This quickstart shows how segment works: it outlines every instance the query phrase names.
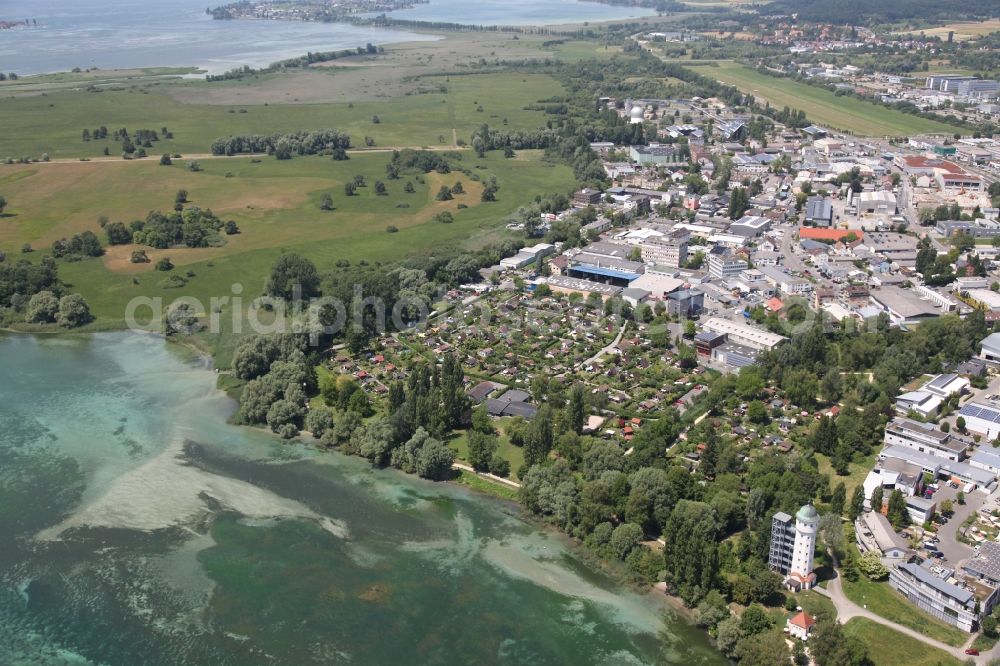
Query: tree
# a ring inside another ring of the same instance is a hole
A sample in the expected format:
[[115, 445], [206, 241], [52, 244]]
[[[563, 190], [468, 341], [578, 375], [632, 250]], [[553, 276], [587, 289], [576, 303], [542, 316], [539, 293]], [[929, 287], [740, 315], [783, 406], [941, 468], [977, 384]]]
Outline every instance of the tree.
[[809, 640], [810, 652], [817, 666], [870, 666], [871, 662], [868, 656], [865, 644], [858, 638], [844, 634], [842, 626], [834, 619], [826, 619], [817, 623]]
[[696, 603], [700, 595], [715, 586], [718, 573], [718, 555], [719, 525], [714, 511], [708, 504], [684, 499], [678, 502], [672, 510], [664, 528], [663, 537], [666, 544], [664, 551], [667, 584], [689, 603]]
[[638, 545], [644, 536], [642, 528], [632, 523], [623, 523], [614, 529], [610, 541], [610, 547], [615, 556], [620, 560], [624, 560], [631, 550]]
[[883, 506], [884, 496], [883, 486], [879, 485], [873, 490], [870, 500], [872, 511], [881, 512]]
[[492, 459], [498, 448], [498, 441], [496, 436], [472, 430], [468, 434], [468, 454], [469, 462], [476, 471], [488, 471]]
[[853, 523], [861, 514], [864, 509], [864, 493], [863, 486], [859, 483], [854, 489], [849, 509], [848, 516]]
[[737, 644], [743, 637], [742, 631], [740, 625], [740, 619], [735, 616], [729, 616], [718, 624], [716, 628], [716, 645], [723, 654], [729, 657], [735, 657]]
[[749, 403], [747, 409], [747, 418], [753, 423], [761, 424], [766, 422], [768, 418], [767, 410], [763, 403], [759, 400], [754, 400]]
[[50, 323], [54, 322], [59, 310], [59, 301], [52, 292], [47, 291], [40, 291], [31, 296], [26, 309], [25, 319], [29, 323]]
[[819, 535], [826, 547], [830, 550], [836, 552], [842, 548], [844, 541], [844, 534], [840, 514], [828, 513], [821, 516], [819, 528]]
[[448, 201], [454, 199], [451, 190], [446, 185], [442, 185], [440, 189], [435, 198], [438, 201]]
[[404, 186], [404, 192], [410, 194], [414, 193], [415, 192], [415, 188], [412, 182], [413, 181], [407, 181], [407, 182]]
[[844, 504], [846, 500], [846, 487], [844, 482], [839, 482], [835, 487], [831, 496], [830, 505], [831, 512], [839, 516], [843, 514], [844, 510]]
[[304, 424], [306, 430], [310, 432], [315, 438], [321, 439], [326, 432], [334, 427], [334, 420], [332, 411], [326, 408], [321, 407], [317, 407], [309, 410], [306, 416]]
[[520, 493], [521, 503], [532, 513], [550, 518], [556, 525], [566, 526], [572, 509], [577, 506], [579, 493], [575, 476], [567, 461], [559, 459], [550, 465], [538, 465], [531, 467], [523, 477]]
[[277, 298], [289, 301], [297, 296], [305, 299], [318, 295], [319, 291], [320, 281], [316, 267], [312, 262], [296, 253], [287, 253], [280, 256], [273, 266], [265, 288], [265, 294]]
[[160, 156], [159, 163], [162, 166], [169, 166], [173, 163], [170, 154], [165, 153]]
[[90, 322], [92, 318], [88, 304], [80, 294], [70, 294], [62, 297], [59, 301], [58, 311], [55, 318], [57, 324], [66, 328], [74, 328]]
[[449, 478], [455, 457], [455, 451], [445, 444], [435, 439], [431, 439], [424, 444], [417, 458], [416, 473], [423, 478], [434, 480], [443, 480]]
[[346, 196], [350, 197], [355, 195], [357, 186], [352, 182], [346, 182], [344, 186], [345, 194]]
[[332, 196], [328, 193], [324, 193], [321, 198], [320, 203], [320, 209], [326, 211], [330, 211], [334, 209]]
[[1, 216], [4, 212], [8, 204], [7, 200], [1, 194], [0, 197], [0, 214]]
[[450, 192], [454, 195], [459, 195], [464, 194], [464, 190], [463, 185], [461, 181], [457, 181], [452, 187]]
[[909, 513], [906, 504], [905, 498], [901, 490], [895, 489], [890, 495], [886, 516], [894, 529], [899, 530], [909, 525], [910, 521]]
[[759, 396], [764, 387], [764, 383], [759, 370], [755, 366], [751, 366], [743, 369], [737, 377], [735, 390], [740, 397], [746, 399], [754, 399]]
[[735, 649], [735, 655], [741, 666], [772, 666], [776, 664], [784, 665], [789, 663], [791, 658], [784, 636], [777, 632], [764, 632], [745, 637], [738, 642]]
[[983, 617], [980, 623], [982, 631], [987, 637], [993, 638], [997, 636], [997, 631], [998, 621], [993, 615], [988, 615]]
[[959, 415], [956, 419], [955, 424], [957, 429], [962, 433], [966, 433], [966, 422], [963, 416]]
[[954, 512], [954, 508], [952, 500], [946, 499], [941, 502], [940, 508], [940, 512], [944, 515], [950, 516]]
[[583, 386], [580, 384], [575, 384], [572, 388], [570, 394], [569, 402], [567, 409], [568, 422], [572, 430], [578, 434], [582, 433], [585, 422], [585, 407]]
[[120, 245], [132, 243], [132, 233], [123, 222], [114, 222], [105, 226], [105, 231], [109, 245]]
[[736, 220], [743, 216], [750, 205], [749, 201], [750, 197], [746, 189], [739, 187], [735, 187], [730, 194], [730, 198], [728, 210], [728, 215], [731, 220]]
[[867, 552], [860, 557], [857, 562], [857, 566], [858, 570], [871, 580], [876, 581], [883, 580], [888, 577], [888, 571], [881, 561], [880, 554], [876, 551], [872, 550]]
[[744, 636], [752, 636], [764, 632], [771, 628], [772, 622], [763, 607], [756, 603], [749, 606], [743, 613], [740, 620], [740, 627]]

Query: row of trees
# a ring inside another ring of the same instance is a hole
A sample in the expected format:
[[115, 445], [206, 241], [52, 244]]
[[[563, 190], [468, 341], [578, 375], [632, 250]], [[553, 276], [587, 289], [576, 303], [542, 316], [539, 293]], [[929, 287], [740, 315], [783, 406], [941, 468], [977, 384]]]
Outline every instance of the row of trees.
[[212, 144], [210, 150], [213, 155], [231, 155], [250, 153], [266, 153], [280, 159], [290, 159], [296, 155], [330, 154], [336, 150], [345, 150], [351, 147], [349, 134], [332, 129], [324, 129], [311, 131], [301, 131], [283, 134], [259, 135], [240, 135], [216, 139]]

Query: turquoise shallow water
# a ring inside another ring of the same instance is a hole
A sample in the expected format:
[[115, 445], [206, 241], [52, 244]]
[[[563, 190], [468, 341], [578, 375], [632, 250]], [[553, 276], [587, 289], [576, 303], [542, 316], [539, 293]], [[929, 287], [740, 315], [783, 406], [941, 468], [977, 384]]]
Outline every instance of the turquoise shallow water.
[[445, 484], [431, 484], [390, 471], [373, 470], [361, 461], [283, 444], [265, 434], [226, 424], [234, 403], [214, 389], [215, 374], [156, 337], [133, 334], [102, 334], [89, 337], [46, 338], [0, 335], [0, 664], [212, 664], [701, 664], [722, 663], [702, 634], [668, 612], [656, 595], [633, 595], [582, 563], [570, 544], [521, 520], [515, 507]]
[[[0, 4], [0, 20], [30, 21], [33, 27], [0, 31], [0, 69], [25, 75], [93, 67], [104, 69], [167, 66], [196, 66], [215, 74], [245, 65], [258, 67], [313, 51], [328, 51], [363, 46], [367, 43], [385, 44], [438, 38], [403, 30], [380, 29], [355, 25], [283, 21], [215, 21], [205, 14], [205, 8], [227, 4], [226, 0], [3, 0]], [[393, 13], [397, 18], [426, 21], [441, 21], [480, 25], [523, 25], [607, 20], [649, 15], [652, 10], [569, 0], [433, 0], [416, 8]]]

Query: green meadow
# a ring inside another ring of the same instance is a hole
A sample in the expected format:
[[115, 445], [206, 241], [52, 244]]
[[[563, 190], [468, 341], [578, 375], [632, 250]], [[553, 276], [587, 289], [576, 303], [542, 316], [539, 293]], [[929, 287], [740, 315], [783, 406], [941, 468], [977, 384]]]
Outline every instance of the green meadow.
[[761, 100], [766, 100], [773, 107], [781, 108], [785, 106], [805, 111], [808, 118], [815, 123], [865, 136], [905, 136], [924, 133], [939, 133], [952, 134], [956, 129], [947, 124], [914, 116], [849, 96], [838, 96], [827, 90], [785, 78], [780, 78], [761, 73], [752, 68], [728, 60], [711, 64], [688, 65], [693, 71], [737, 88]]
[[864, 618], [852, 618], [844, 627], [845, 634], [860, 639], [868, 648], [868, 652], [874, 666], [895, 666], [903, 661], [910, 666], [959, 666], [962, 662], [941, 650], [915, 641], [911, 638], [891, 628]]
[[[483, 123], [531, 129], [546, 124], [545, 112], [524, 110], [525, 105], [563, 93], [561, 85], [549, 76], [508, 72], [427, 76], [422, 79], [425, 92], [393, 97], [385, 100], [344, 103], [296, 103], [296, 97], [274, 100], [254, 89], [276, 74], [236, 81], [147, 84], [92, 92], [83, 90], [63, 91], [5, 99], [0, 106], [0, 158], [39, 157], [46, 152], [53, 160], [101, 156], [106, 146], [112, 156], [121, 156], [121, 145], [111, 140], [82, 141], [82, 130], [105, 126], [110, 132], [123, 127], [129, 130], [169, 128], [175, 138], [156, 142], [146, 151], [155, 156], [165, 152], [207, 154], [214, 138], [240, 134], [267, 134], [325, 128], [349, 132], [355, 146], [363, 147], [365, 135], [375, 139], [376, 147], [429, 146], [452, 145], [456, 138], [466, 138]], [[239, 105], [198, 103], [199, 96], [209, 97], [214, 92], [247, 93]], [[309, 78], [336, 85], [337, 71]]]
[[[160, 297], [167, 303], [182, 295], [196, 297], [207, 307], [212, 297], [231, 296], [231, 285], [240, 283], [248, 300], [260, 294], [273, 261], [283, 252], [298, 252], [312, 259], [321, 270], [332, 269], [337, 261], [392, 262], [414, 254], [452, 252], [503, 236], [504, 217], [536, 195], [570, 191], [575, 183], [570, 168], [544, 163], [539, 152], [523, 151], [510, 160], [495, 151], [482, 160], [466, 150], [458, 164], [483, 178], [496, 175], [500, 189], [495, 202], [481, 203], [482, 184], [457, 171], [386, 179], [387, 153], [360, 154], [340, 163], [323, 157], [301, 157], [288, 161], [242, 158], [203, 160], [203, 172], [191, 173], [178, 162], [166, 168], [154, 161], [58, 163], [0, 167], [0, 190], [11, 204], [0, 222], [0, 246], [9, 256], [37, 260], [55, 240], [90, 228], [104, 239], [97, 220], [102, 215], [126, 222], [144, 217], [151, 210], [172, 210], [176, 190], [187, 189], [190, 204], [212, 209], [222, 218], [235, 220], [242, 231], [217, 248], [145, 249], [152, 263], [132, 264], [129, 258], [136, 245], [107, 247], [105, 257], [59, 264], [60, 278], [87, 299], [100, 327], [120, 326], [128, 301], [137, 296]], [[461, 181], [466, 192], [445, 203], [434, 200], [439, 187]], [[346, 197], [343, 184], [357, 175], [364, 176], [367, 183], [356, 196]], [[177, 266], [169, 273], [154, 270], [153, 263], [166, 256]], [[334, 211], [322, 211], [318, 203], [325, 192], [333, 195]], [[385, 181], [389, 194], [380, 197], [373, 192], [376, 179]], [[454, 223], [442, 223], [435, 218], [443, 210], [453, 214]], [[39, 251], [21, 256], [21, 244], [30, 243]], [[181, 288], [169, 283], [171, 275], [184, 278]], [[414, 194], [403, 192], [407, 180], [414, 182]], [[386, 231], [390, 225], [399, 229], [395, 234]]]

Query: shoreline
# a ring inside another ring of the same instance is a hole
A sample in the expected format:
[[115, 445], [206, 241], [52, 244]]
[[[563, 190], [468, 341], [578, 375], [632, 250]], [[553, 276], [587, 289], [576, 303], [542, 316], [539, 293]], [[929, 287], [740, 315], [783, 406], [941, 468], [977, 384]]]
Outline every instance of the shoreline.
[[[681, 599], [668, 593], [665, 584], [661, 581], [646, 585], [630, 580], [621, 563], [606, 560], [585, 547], [581, 541], [531, 514], [517, 500], [498, 496], [478, 488], [463, 484], [453, 478], [442, 482], [430, 481], [426, 483], [444, 483], [451, 487], [488, 499], [525, 522], [563, 541], [583, 563], [598, 570], [622, 587], [649, 599], [687, 625], [699, 630], [692, 610], [686, 607]], [[211, 372], [217, 377], [212, 388], [218, 398], [231, 402], [231, 416], [224, 420], [233, 426], [250, 429], [273, 438], [277, 444], [285, 443], [266, 427], [237, 424], [233, 419], [239, 407], [239, 402], [219, 385], [220, 371], [216, 370], [214, 356], [192, 340], [170, 337], [154, 332], [130, 331], [124, 329], [95, 331], [69, 330], [27, 331], [2, 326], [0, 334], [79, 338], [102, 333], [137, 333], [155, 337], [181, 351], [196, 370]], [[58, 525], [46, 529], [45, 538], [58, 540], [60, 533], [94, 516], [94, 511], [114, 495], [109, 488], [107, 493], [87, 507], [80, 507]], [[329, 454], [355, 459], [361, 458], [318, 445], [318, 441], [309, 433], [304, 433], [286, 442], [318, 454]], [[289, 501], [283, 507], [289, 515], [315, 521], [330, 531], [337, 531], [324, 523], [321, 516], [305, 505]], [[177, 452], [175, 446], [130, 474], [139, 483], [146, 471], [168, 463]], [[238, 510], [241, 503], [235, 499], [240, 495], [234, 483], [232, 488], [218, 488], [224, 503]], [[178, 510], [192, 512], [200, 502], [189, 496], [185, 501], [175, 501]], [[263, 490], [258, 497], [248, 498], [248, 507], [262, 505], [260, 499], [264, 496]], [[107, 520], [128, 521], [124, 514], [116, 515], [112, 510]], [[150, 523], [141, 521], [133, 527], [144, 530], [151, 528]], [[475, 474], [487, 483], [503, 487], [507, 486]], [[157, 512], [146, 511], [140, 518], [148, 519]]]
[[[328, 24], [395, 32], [399, 33], [400, 41], [392, 40], [374, 44], [387, 49], [433, 41], [447, 40], [449, 34], [465, 34], [471, 32], [487, 32], [517, 34], [550, 34], [557, 37], [570, 37], [582, 30], [638, 22], [642, 23], [667, 21], [674, 17], [700, 13], [695, 6], [688, 12], [678, 12], [661, 15], [651, 8], [637, 7], [653, 12], [646, 15], [585, 21], [568, 19], [564, 22], [497, 24], [480, 24], [424, 20], [394, 19], [389, 15], [387, 24], [380, 25], [362, 21], [335, 21]], [[133, 67], [120, 67], [76, 66], [81, 70], [57, 69], [19, 74], [18, 82], [29, 82], [34, 78], [64, 75], [78, 75], [85, 79], [87, 75], [112, 75], [127, 72], [141, 72], [145, 76], [201, 81], [204, 75], [222, 75], [238, 65], [232, 64], [217, 70], [206, 64], [178, 63], [160, 63]], [[305, 51], [290, 52], [273, 56], [270, 61], [249, 65], [255, 69], [267, 68], [283, 60], [305, 55]], [[241, 17], [228, 20], [259, 23], [272, 22], [278, 24], [298, 23], [313, 24], [318, 22], [294, 20], [260, 19], [251, 17]], [[624, 9], [630, 7], [596, 0], [576, 0], [581, 3], [596, 4]], [[183, 72], [154, 74], [155, 70], [188, 70]], [[332, 47], [328, 50], [339, 50], [353, 47]]]

